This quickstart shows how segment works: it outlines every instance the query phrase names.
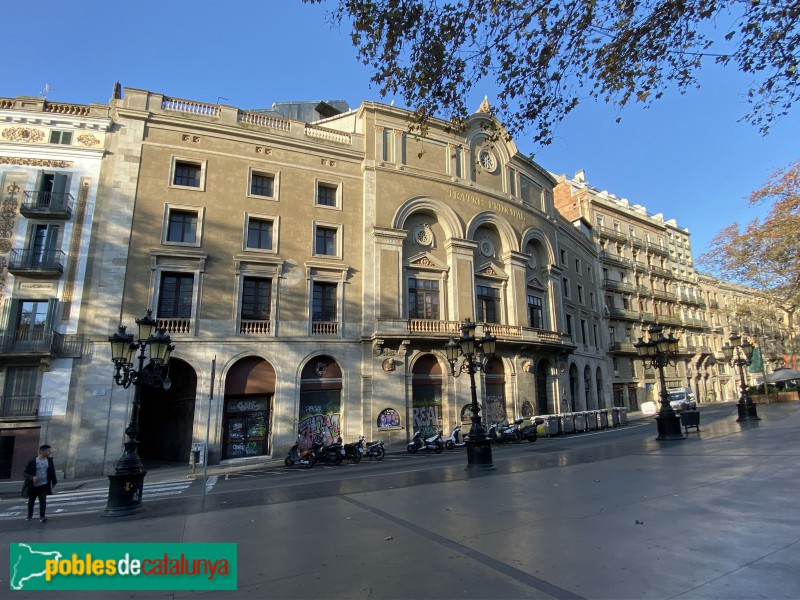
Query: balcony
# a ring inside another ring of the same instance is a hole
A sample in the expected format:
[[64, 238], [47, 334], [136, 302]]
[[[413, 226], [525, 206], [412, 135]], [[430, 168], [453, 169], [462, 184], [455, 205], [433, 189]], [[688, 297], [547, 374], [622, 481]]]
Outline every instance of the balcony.
[[637, 350], [632, 342], [613, 342], [609, 344], [609, 352], [614, 353], [620, 353], [637, 354]]
[[661, 325], [680, 326], [682, 325], [682, 319], [679, 317], [667, 315], [657, 315], [657, 322], [661, 324]]
[[656, 321], [654, 313], [642, 311], [641, 313], [640, 311], [640, 320], [643, 322], [648, 323], [652, 323]]
[[79, 358], [83, 356], [85, 345], [85, 339], [83, 335], [65, 335], [52, 330], [36, 329], [32, 331], [26, 329], [14, 331], [0, 331], [0, 355], [6, 356], [48, 355], [57, 358]]
[[338, 321], [312, 321], [311, 334], [314, 335], [325, 335], [334, 336], [338, 335]]
[[622, 242], [627, 242], [628, 238], [627, 234], [626, 234], [619, 230], [598, 225], [596, 229], [600, 237]]
[[655, 275], [670, 279], [674, 278], [671, 270], [653, 265], [651, 267], [651, 273]]
[[646, 244], [647, 250], [652, 254], [656, 254], [661, 256], [668, 257], [669, 255], [669, 248], [665, 247], [651, 241], [648, 241]]
[[664, 300], [672, 302], [677, 302], [677, 297], [675, 293], [669, 292], [665, 290], [653, 289], [653, 296], [657, 299]]
[[11, 255], [8, 266], [8, 271], [13, 274], [18, 275], [45, 277], [58, 277], [64, 272], [65, 253], [60, 250], [50, 250], [46, 251], [38, 250], [27, 250], [15, 249], [11, 251]]
[[626, 282], [619, 281], [608, 279], [603, 279], [603, 287], [608, 290], [618, 291], [631, 294], [634, 293], [635, 289], [634, 285]]
[[156, 328], [165, 330], [166, 333], [171, 334], [189, 334], [192, 330], [192, 323], [191, 318], [162, 318], [160, 317], [156, 319], [157, 323]]
[[632, 246], [636, 248], [644, 248], [644, 241], [640, 238], [635, 236], [631, 236], [629, 239]]
[[633, 268], [640, 272], [645, 272], [649, 271], [649, 266], [645, 263], [641, 261], [635, 260], [631, 260], [631, 264]]
[[627, 258], [614, 254], [604, 251], [600, 252], [600, 257], [602, 261], [627, 268], [631, 268], [631, 260]]
[[[424, 340], [432, 344], [444, 344], [449, 338], [461, 335], [461, 321], [451, 321], [419, 319], [379, 319], [374, 322], [374, 336], [380, 338], [407, 338]], [[476, 335], [480, 337], [484, 334], [496, 335], [498, 342], [509, 343], [517, 343], [525, 345], [538, 344], [552, 347], [556, 346], [568, 351], [574, 350], [574, 344], [568, 335], [557, 331], [545, 330], [535, 328], [491, 323], [478, 323]]]
[[41, 395], [18, 395], [16, 396], [5, 396], [0, 399], [0, 419], [7, 420], [22, 420], [35, 419], [40, 416], [40, 411]]
[[617, 308], [609, 308], [609, 316], [610, 318], [626, 320], [635, 321], [640, 321], [640, 313], [637, 311], [625, 309]]
[[20, 209], [20, 213], [27, 218], [51, 219], [66, 220], [70, 218], [74, 200], [71, 194], [67, 193], [60, 193], [41, 191], [25, 191]]
[[641, 296], [647, 297], [651, 297], [652, 295], [652, 291], [646, 286], [642, 285], [638, 285], [636, 288], [637, 294]]
[[706, 329], [707, 325], [706, 321], [700, 319], [692, 318], [683, 318], [682, 323], [684, 327], [695, 329]]
[[270, 335], [271, 331], [271, 320], [264, 320], [242, 319], [240, 323], [239, 333], [245, 335], [252, 335], [256, 336], [265, 335]]

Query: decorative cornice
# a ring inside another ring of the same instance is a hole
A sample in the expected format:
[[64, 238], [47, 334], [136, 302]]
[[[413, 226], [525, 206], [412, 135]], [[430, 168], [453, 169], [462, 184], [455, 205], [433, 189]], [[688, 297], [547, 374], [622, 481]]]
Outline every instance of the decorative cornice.
[[26, 158], [14, 157], [0, 156], [0, 164], [5, 164], [21, 166], [46, 167], [53, 168], [70, 168], [74, 165], [72, 161], [68, 161], [45, 159]]

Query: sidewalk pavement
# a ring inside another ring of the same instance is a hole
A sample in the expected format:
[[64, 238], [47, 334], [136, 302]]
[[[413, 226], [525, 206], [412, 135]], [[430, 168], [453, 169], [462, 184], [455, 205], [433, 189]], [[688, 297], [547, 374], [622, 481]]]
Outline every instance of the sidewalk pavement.
[[[149, 514], [112, 521], [88, 515], [71, 522], [0, 529], [0, 564], [7, 564], [10, 542], [235, 542], [238, 549], [238, 591], [60, 592], [59, 598], [93, 599], [164, 598], [383, 599], [416, 598], [707, 599], [800, 598], [800, 514], [798, 510], [800, 402], [759, 406], [760, 422], [736, 424], [736, 406], [727, 406], [728, 415], [679, 441], [657, 442], [653, 436], [623, 435], [610, 443], [599, 436], [547, 452], [497, 454], [492, 474], [476, 477], [439, 470], [434, 483], [412, 484], [402, 479], [418, 476], [411, 472], [387, 474], [379, 481], [355, 479], [321, 483], [324, 493], [290, 483], [270, 489], [211, 494], [211, 509]], [[34, 594], [18, 592], [20, 599]]]
[[[184, 478], [195, 479], [204, 477], [206, 473], [202, 465], [197, 465], [194, 470], [187, 464], [170, 463], [169, 466], [163, 466], [147, 469], [146, 483], [155, 483], [178, 480]], [[239, 471], [253, 470], [283, 464], [285, 454], [281, 451], [271, 457], [246, 462], [240, 461], [228, 462], [224, 464], [208, 465], [207, 476], [218, 476]], [[57, 486], [58, 492], [106, 488], [109, 484], [108, 476], [92, 476], [94, 477], [71, 478], [61, 477]], [[18, 498], [22, 485], [22, 480], [0, 480], [0, 499]], [[628, 414], [629, 423], [635, 421], [646, 418], [653, 418], [653, 416], [637, 411]], [[402, 452], [395, 449], [395, 453]]]

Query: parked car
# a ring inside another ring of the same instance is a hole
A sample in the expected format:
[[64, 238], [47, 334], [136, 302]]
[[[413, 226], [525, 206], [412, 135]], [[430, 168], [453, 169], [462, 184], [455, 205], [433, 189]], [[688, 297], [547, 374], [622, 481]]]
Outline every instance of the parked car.
[[687, 386], [683, 388], [668, 388], [667, 391], [669, 395], [671, 407], [676, 411], [683, 410], [695, 410], [697, 405], [693, 390]]

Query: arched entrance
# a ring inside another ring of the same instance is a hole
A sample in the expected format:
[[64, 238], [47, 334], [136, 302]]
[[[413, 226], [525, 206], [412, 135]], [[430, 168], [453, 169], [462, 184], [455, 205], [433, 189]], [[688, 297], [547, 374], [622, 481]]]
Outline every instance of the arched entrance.
[[548, 407], [549, 405], [547, 391], [547, 380], [550, 367], [548, 361], [544, 360], [540, 360], [536, 369], [536, 398], [537, 414], [542, 415], [549, 414]]
[[421, 430], [423, 436], [428, 437], [438, 433], [442, 427], [442, 371], [441, 366], [435, 356], [428, 354], [419, 358], [412, 367], [412, 422], [414, 431]]
[[576, 399], [578, 391], [578, 371], [576, 365], [572, 363], [569, 370], [569, 397], [567, 400], [569, 405], [568, 410], [574, 412], [577, 410], [576, 405]]
[[485, 423], [488, 425], [492, 423], [502, 423], [507, 421], [509, 417], [507, 410], [505, 394], [505, 379], [503, 361], [497, 357], [493, 357], [488, 361], [485, 373], [485, 389], [486, 406]]
[[327, 445], [341, 435], [342, 407], [341, 399], [343, 382], [341, 368], [331, 356], [321, 355], [310, 359], [303, 368], [301, 374], [300, 400], [298, 414], [298, 433], [300, 437], [300, 448], [308, 448], [315, 437], [320, 436]]
[[266, 455], [270, 454], [270, 441], [272, 406], [275, 390], [276, 375], [273, 366], [260, 357], [248, 357], [240, 360], [230, 368], [226, 378], [224, 405], [222, 459], [230, 459]]
[[186, 362], [173, 357], [169, 362], [168, 374], [171, 381], [170, 389], [166, 391], [161, 388], [155, 388], [143, 385], [141, 389], [141, 406], [139, 416], [140, 431], [139, 440], [139, 454], [143, 461], [156, 462], [187, 462], [192, 443], [197, 376], [193, 368]]

